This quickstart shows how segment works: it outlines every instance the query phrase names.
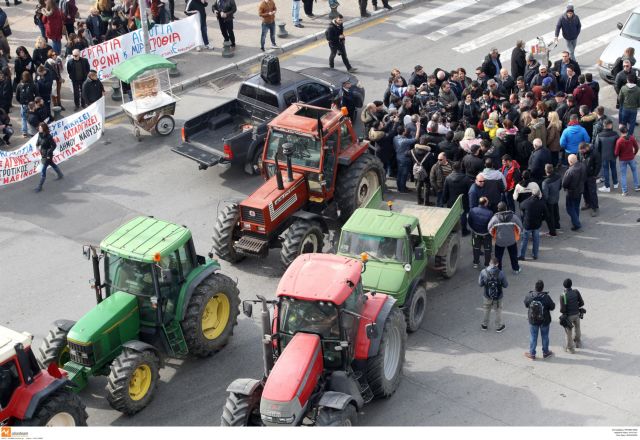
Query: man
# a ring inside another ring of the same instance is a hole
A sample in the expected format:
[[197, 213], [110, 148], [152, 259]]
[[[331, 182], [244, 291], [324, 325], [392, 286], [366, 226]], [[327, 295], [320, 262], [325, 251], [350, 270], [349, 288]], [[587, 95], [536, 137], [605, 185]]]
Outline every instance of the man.
[[615, 150], [615, 146], [619, 136], [613, 129], [613, 121], [607, 118], [604, 122], [603, 129], [595, 138], [593, 149], [599, 153], [602, 163], [602, 174], [604, 181], [604, 186], [598, 189], [601, 192], [610, 193], [610, 171], [614, 189], [618, 189], [618, 180]]
[[80, 49], [74, 49], [72, 53], [72, 58], [67, 61], [67, 72], [72, 83], [74, 97], [75, 111], [80, 109], [81, 104], [83, 108], [87, 105], [82, 97], [82, 85], [87, 78], [90, 70], [90, 66], [88, 61], [85, 57], [80, 57]]
[[560, 146], [565, 150], [565, 155], [576, 154], [578, 153], [578, 148], [581, 142], [590, 142], [590, 137], [584, 127], [582, 127], [579, 123], [577, 114], [571, 114], [567, 128], [562, 133], [560, 140]]
[[560, 175], [555, 172], [555, 167], [551, 164], [545, 164], [545, 172], [546, 176], [542, 183], [541, 192], [546, 205], [545, 217], [549, 230], [549, 236], [557, 236], [557, 230], [560, 229], [559, 216], [559, 197], [562, 181]]
[[556, 102], [556, 110], [555, 110], [558, 114], [560, 121], [564, 120], [564, 117], [568, 109], [568, 107], [566, 101], [566, 96], [564, 92], [559, 92], [555, 94], [554, 98]]
[[574, 93], [574, 90], [579, 86], [578, 76], [575, 72], [572, 65], [568, 65], [566, 71], [566, 75], [560, 77], [559, 85], [560, 83], [559, 89], [569, 95]]
[[44, 65], [42, 65], [37, 68], [36, 85], [38, 92], [38, 96], [42, 98], [44, 102], [45, 111], [47, 115], [51, 116], [51, 101], [52, 87], [54, 80], [54, 75], [52, 71], [44, 67]]
[[522, 40], [518, 40], [512, 52], [511, 57], [511, 72], [514, 78], [517, 78], [524, 75], [527, 62], [526, 59], [526, 52], [524, 49], [525, 42]]
[[491, 257], [492, 251], [491, 247], [492, 243], [492, 238], [487, 228], [490, 221], [493, 216], [493, 212], [488, 208], [488, 199], [480, 196], [478, 205], [469, 210], [468, 219], [468, 225], [471, 230], [472, 235], [473, 263], [473, 268], [476, 269], [479, 267], [481, 251], [484, 255], [484, 268], [488, 267]]
[[461, 162], [462, 166], [462, 169], [465, 174], [473, 179], [481, 172], [484, 167], [484, 162], [480, 156], [480, 146], [477, 144], [473, 144], [470, 148], [471, 153], [464, 156]]
[[586, 178], [586, 173], [584, 167], [578, 160], [576, 154], [570, 154], [568, 158], [569, 167], [563, 176], [562, 187], [566, 192], [566, 198], [565, 200], [566, 210], [571, 219], [572, 225], [571, 231], [578, 231], [582, 228], [579, 217], [580, 209], [580, 202], [583, 191]]
[[292, 19], [294, 26], [295, 27], [299, 28], [303, 28], [305, 27], [301, 24], [300, 13], [300, 8], [301, 0], [292, 0]]
[[599, 105], [599, 96], [600, 86], [598, 81], [594, 80], [593, 81], [593, 77], [592, 73], [588, 72], [586, 73], [585, 74], [585, 78], [586, 84], [590, 86], [593, 92], [594, 100], [593, 98], [592, 110], [598, 107]]
[[364, 18], [369, 17], [372, 15], [366, 11], [368, 0], [359, 0], [360, 15]]
[[273, 0], [261, 0], [258, 11], [259, 15], [262, 19], [261, 28], [260, 47], [262, 51], [265, 51], [266, 34], [269, 32], [271, 43], [271, 47], [274, 49], [278, 48], [275, 37], [275, 16], [277, 9]]
[[344, 107], [347, 109], [349, 117], [354, 125], [356, 121], [356, 108], [358, 107], [359, 101], [357, 97], [353, 94], [352, 89], [351, 91], [352, 86], [351, 82], [347, 80], [343, 84], [339, 94], [340, 98], [340, 104], [341, 108]]
[[627, 167], [631, 168], [634, 187], [636, 192], [640, 191], [640, 184], [638, 179], [637, 168], [635, 157], [639, 151], [638, 144], [634, 136], [628, 133], [626, 126], [620, 125], [619, 129], [620, 133], [620, 136], [616, 143], [616, 146], [614, 151], [615, 155], [620, 161], [620, 176], [623, 196], [627, 196]]
[[339, 53], [345, 66], [350, 73], [354, 72], [358, 69], [352, 67], [348, 59], [345, 46], [345, 38], [343, 24], [343, 16], [340, 13], [331, 23], [325, 33], [326, 38], [328, 41], [330, 49], [329, 64], [329, 68], [334, 68], [334, 62], [335, 56]]
[[506, 68], [502, 68], [500, 71], [499, 82], [500, 80], [500, 86], [499, 91], [505, 99], [512, 93], [516, 86], [516, 83], [513, 77], [511, 76]]
[[436, 156], [432, 151], [431, 147], [427, 145], [427, 136], [422, 134], [410, 154], [413, 161], [413, 176], [415, 180], [417, 195], [417, 201], [418, 205], [430, 205], [430, 186], [429, 173], [436, 161]]
[[[618, 96], [623, 86], [627, 83], [627, 79], [628, 75], [632, 73], [632, 65], [630, 60], [627, 59], [623, 61], [623, 69], [617, 73], [614, 79], [614, 88], [617, 96]], [[617, 101], [616, 108], [619, 108], [619, 101]]]
[[578, 63], [573, 59], [572, 60], [568, 51], [563, 51], [561, 54], [561, 59], [556, 61], [553, 65], [552, 70], [554, 74], [558, 80], [562, 77], [567, 75], [566, 71], [567, 67], [571, 66], [577, 76], [581, 74], [581, 70]]
[[234, 0], [214, 0], [212, 9], [215, 13], [224, 42], [230, 42], [230, 47], [235, 48], [235, 36], [233, 26], [234, 15], [238, 9]]
[[545, 216], [546, 207], [545, 202], [541, 199], [541, 194], [537, 194], [529, 197], [520, 204], [520, 208], [522, 212], [522, 220], [524, 231], [523, 237], [521, 243], [519, 261], [525, 261], [529, 238], [532, 237], [532, 254], [533, 260], [537, 260], [539, 255], [540, 229]]
[[627, 84], [622, 87], [619, 93], [618, 98], [620, 105], [619, 119], [620, 123], [625, 125], [629, 134], [633, 136], [635, 128], [637, 116], [640, 105], [640, 90], [637, 86], [637, 77], [630, 73], [627, 77]]
[[[185, 13], [188, 15], [192, 15], [197, 12], [199, 15], [200, 26], [204, 47], [208, 49], [213, 50], [213, 45], [209, 44], [206, 21], [206, 8], [207, 4], [205, 0], [186, 0]], [[262, 0], [260, 7], [261, 9], [263, 2], [270, 2], [275, 9], [275, 5], [272, 0]], [[198, 51], [202, 50], [202, 46], [197, 48]], [[94, 37], [98, 37], [95, 34]], [[58, 50], [57, 53], [61, 53]]]
[[397, 166], [398, 166], [397, 177], [396, 179], [398, 192], [403, 193], [408, 193], [409, 191], [406, 186], [406, 182], [412, 165], [412, 161], [409, 152], [417, 142], [417, 139], [412, 139], [408, 137], [408, 130], [400, 125], [397, 129], [397, 134], [393, 139], [393, 145], [396, 156]]
[[528, 86], [531, 90], [535, 86], [543, 86], [543, 81], [548, 77], [551, 81], [549, 85], [549, 89], [555, 92], [559, 90], [558, 84], [556, 80], [553, 76], [549, 74], [547, 66], [540, 65], [538, 74], [535, 75]]
[[513, 159], [509, 154], [502, 155], [502, 165], [501, 172], [505, 178], [506, 184], [506, 188], [503, 199], [505, 199], [509, 210], [515, 211], [515, 205], [513, 195], [516, 185], [521, 179], [521, 172], [519, 163]]
[[564, 292], [560, 297], [560, 312], [567, 317], [573, 327], [565, 327], [566, 340], [565, 351], [574, 354], [576, 348], [582, 348], [581, 337], [580, 320], [583, 313], [580, 309], [584, 306], [584, 302], [578, 289], [572, 289], [572, 280], [568, 278], [563, 281]]
[[493, 168], [494, 164], [492, 158], [486, 158], [484, 163], [485, 167], [481, 173], [485, 179], [484, 187], [486, 196], [489, 200], [489, 207], [495, 212], [499, 203], [502, 199], [502, 195], [506, 188], [506, 180], [503, 173]]
[[591, 210], [591, 216], [594, 217], [598, 215], [599, 208], [597, 190], [597, 185], [596, 180], [602, 168], [602, 163], [600, 155], [597, 150], [593, 149], [590, 144], [582, 142], [579, 147], [580, 158], [586, 170], [586, 175], [583, 193], [584, 195], [584, 205], [580, 210]]
[[[459, 196], [462, 196], [463, 212], [460, 219], [462, 236], [468, 236], [470, 233], [467, 227], [467, 216], [469, 212], [469, 205], [468, 192], [473, 181], [461, 171], [461, 166], [460, 162], [453, 162], [452, 165], [453, 172], [445, 178], [443, 194], [443, 203], [449, 208], [451, 208]], [[446, 159], [446, 153], [442, 152], [439, 154], [445, 154]]]
[[527, 63], [523, 77], [524, 83], [528, 89], [534, 77], [538, 74], [540, 66], [539, 62], [535, 58], [533, 54], [529, 54], [527, 57]]
[[[393, 8], [393, 7], [389, 5], [388, 0], [382, 0], [383, 7], [387, 9], [388, 10], [392, 10]], [[378, 5], [377, 0], [372, 0], [372, 5], [374, 9], [374, 11], [377, 11], [378, 9]]]
[[83, 83], [82, 90], [82, 96], [87, 106], [99, 100], [105, 94], [105, 90], [102, 83], [98, 78], [97, 72], [92, 69], [89, 73], [87, 80]]
[[482, 197], [488, 198], [486, 196], [486, 192], [484, 187], [485, 179], [482, 173], [478, 173], [473, 184], [471, 186], [469, 190], [469, 204], [471, 209], [478, 206]]
[[445, 180], [453, 171], [452, 164], [447, 159], [445, 153], [441, 152], [438, 155], [438, 161], [432, 168], [430, 172], [430, 183], [432, 188], [436, 194], [436, 207], [444, 207], [444, 200], [443, 196], [444, 192], [444, 184]]
[[492, 48], [489, 54], [485, 56], [484, 62], [481, 67], [482, 72], [485, 74], [487, 79], [495, 78], [499, 78], [499, 73], [502, 67], [500, 56], [499, 52], [497, 48]]
[[482, 330], [487, 331], [491, 310], [495, 307], [495, 324], [497, 333], [501, 333], [506, 327], [502, 320], [502, 311], [503, 289], [508, 287], [508, 282], [505, 275], [499, 267], [498, 259], [492, 257], [489, 266], [481, 271], [478, 281], [479, 286], [484, 287], [483, 301], [484, 317], [481, 327]]
[[416, 88], [420, 87], [424, 83], [428, 83], [428, 76], [421, 65], [417, 65], [414, 67], [414, 71], [411, 75], [409, 79], [408, 84], [413, 84]]
[[594, 107], [594, 102], [596, 102], [595, 94], [591, 86], [587, 84], [585, 75], [578, 75], [578, 86], [574, 89], [573, 94], [576, 101], [576, 105], [581, 106], [587, 106], [590, 112]]
[[581, 23], [579, 17], [575, 14], [573, 4], [568, 4], [565, 12], [559, 19], [556, 25], [555, 34], [555, 43], [557, 44], [559, 37], [560, 31], [562, 31], [562, 35], [566, 42], [570, 57], [573, 61], [576, 59], [575, 54], [575, 50], [577, 43], [577, 39], [581, 30]]
[[534, 150], [529, 159], [528, 168], [530, 171], [532, 180], [536, 182], [540, 186], [545, 175], [544, 169], [546, 164], [552, 163], [552, 158], [551, 153], [547, 147], [545, 146], [540, 138], [535, 138], [533, 141]]
[[517, 243], [523, 228], [520, 218], [511, 211], [507, 210], [507, 206], [504, 202], [500, 202], [497, 207], [498, 211], [492, 218], [488, 225], [488, 229], [495, 241], [495, 255], [498, 260], [500, 269], [502, 269], [502, 258], [506, 248], [509, 254], [512, 269], [515, 274], [519, 274], [521, 271], [518, 260], [518, 254]]
[[529, 350], [523, 355], [532, 360], [536, 360], [536, 351], [538, 336], [540, 334], [542, 341], [543, 358], [545, 359], [553, 355], [553, 352], [549, 350], [549, 329], [551, 321], [550, 311], [555, 310], [555, 304], [547, 292], [543, 291], [544, 287], [544, 281], [538, 280], [535, 285], [535, 290], [529, 293], [523, 302], [528, 311], [528, 320], [530, 327], [530, 341]]

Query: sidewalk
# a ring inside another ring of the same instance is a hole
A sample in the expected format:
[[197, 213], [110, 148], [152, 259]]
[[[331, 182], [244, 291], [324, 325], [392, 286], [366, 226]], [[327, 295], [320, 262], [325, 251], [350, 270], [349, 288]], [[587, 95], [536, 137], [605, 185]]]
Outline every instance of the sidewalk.
[[[235, 0], [239, 7], [234, 20], [234, 28], [237, 45], [233, 58], [223, 58], [221, 53], [222, 39], [217, 20], [208, 5], [207, 10], [208, 36], [216, 50], [193, 51], [170, 58], [178, 63], [179, 76], [172, 78], [174, 92], [178, 93], [258, 62], [263, 53], [259, 47], [259, 42], [261, 29], [260, 20], [257, 14], [258, 0]], [[280, 49], [266, 51], [270, 53], [283, 53], [320, 39], [324, 39], [324, 31], [329, 24], [328, 15], [330, 11], [327, 0], [316, 0], [313, 8], [314, 18], [307, 18], [301, 5], [300, 14], [304, 28], [297, 28], [293, 26], [291, 15], [291, 0], [280, 1], [275, 0], [278, 7], [276, 18], [276, 25], [284, 24], [288, 34], [287, 38], [275, 37]], [[2, 7], [6, 13], [13, 32], [8, 39], [13, 57], [18, 46], [24, 45], [31, 53], [40, 32], [33, 22], [34, 0], [25, 0], [18, 6]], [[343, 0], [337, 10], [345, 17], [345, 28], [350, 28], [362, 23], [379, 17], [388, 12], [382, 8], [374, 13], [373, 8], [369, 5], [370, 18], [361, 19], [357, 0]], [[23, 143], [20, 131], [21, 122], [18, 107], [15, 103], [11, 115], [16, 133], [12, 139], [12, 148], [17, 148]], [[111, 81], [104, 81], [107, 93], [106, 112], [108, 118], [120, 113], [120, 101], [111, 100]], [[68, 115], [73, 108], [72, 95], [67, 79], [61, 91], [63, 104], [67, 110], [62, 116]], [[83, 0], [77, 0], [81, 18], [86, 18], [89, 14], [89, 10], [94, 3]], [[183, 12], [185, 4], [180, 0], [176, 0], [176, 15], [178, 19], [186, 17]], [[417, 0], [402, 0], [390, 3], [396, 10]]]

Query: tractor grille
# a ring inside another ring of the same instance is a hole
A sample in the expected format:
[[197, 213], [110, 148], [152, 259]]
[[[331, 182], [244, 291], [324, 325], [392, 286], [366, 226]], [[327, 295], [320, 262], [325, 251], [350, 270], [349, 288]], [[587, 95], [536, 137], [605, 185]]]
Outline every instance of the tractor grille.
[[71, 361], [84, 366], [90, 367], [94, 365], [94, 358], [93, 345], [81, 345], [73, 342], [69, 340], [68, 345], [70, 352], [70, 357]]
[[241, 220], [261, 225], [265, 225], [264, 215], [262, 210], [244, 206], [241, 206]]

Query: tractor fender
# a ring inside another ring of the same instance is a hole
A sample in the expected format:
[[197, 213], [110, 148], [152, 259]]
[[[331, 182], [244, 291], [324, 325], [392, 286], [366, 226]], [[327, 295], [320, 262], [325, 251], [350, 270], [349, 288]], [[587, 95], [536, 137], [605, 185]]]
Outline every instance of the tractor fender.
[[180, 296], [183, 297], [179, 300], [178, 305], [180, 306], [178, 312], [176, 316], [176, 320], [180, 321], [184, 318], [190, 299], [196, 287], [206, 278], [210, 275], [220, 270], [220, 265], [216, 262], [205, 268], [197, 275], [194, 277], [188, 285], [184, 286]]
[[42, 402], [53, 393], [62, 388], [69, 387], [74, 387], [75, 385], [68, 380], [64, 379], [55, 379], [55, 380], [39, 391], [32, 395], [31, 399], [23, 417], [24, 419], [28, 419], [32, 418], [34, 414]]
[[62, 331], [66, 333], [68, 333], [71, 329], [76, 323], [76, 321], [68, 320], [64, 319], [61, 319], [57, 320], [53, 323], [55, 327]]
[[[332, 391], [326, 391], [322, 396], [318, 404], [319, 407], [325, 407], [334, 409], [338, 410], [342, 410], [346, 408], [349, 404], [353, 402], [357, 407], [357, 403], [351, 395], [340, 392]], [[356, 409], [360, 410], [360, 406]]]
[[122, 348], [128, 348], [138, 352], [151, 351], [158, 357], [161, 368], [163, 365], [163, 358], [162, 354], [158, 349], [158, 348], [150, 344], [137, 340], [131, 340], [122, 344]]
[[315, 221], [320, 223], [323, 233], [328, 234], [328, 227], [324, 217], [318, 214], [302, 210], [294, 212], [291, 216], [293, 218], [298, 218], [310, 221]]
[[[343, 371], [334, 371], [329, 378], [327, 387], [328, 391], [323, 394], [320, 405], [342, 410], [352, 400], [355, 404], [357, 409], [360, 410], [364, 405], [364, 400], [361, 394], [359, 385], [356, 379], [352, 376]], [[350, 397], [349, 398], [342, 407], [337, 407], [330, 404], [323, 404], [322, 402], [327, 395], [327, 399], [331, 398], [330, 402], [338, 401], [340, 404], [342, 401], [331, 396], [337, 395]]]
[[246, 159], [245, 164], [245, 173], [246, 171], [246, 165], [250, 165], [253, 159], [254, 153], [255, 155], [256, 150], [263, 147], [265, 143], [267, 132], [265, 128], [261, 133], [259, 126], [258, 131], [255, 139], [251, 143], [248, 150]]
[[376, 319], [376, 323], [378, 328], [377, 337], [371, 339], [371, 343], [369, 348], [368, 357], [370, 358], [378, 354], [380, 344], [382, 337], [384, 325], [387, 318], [391, 311], [392, 307], [396, 301], [393, 297], [387, 296], [386, 300]]
[[[384, 323], [396, 301], [392, 296], [373, 292], [375, 293], [366, 293], [367, 300], [361, 313], [365, 319], [360, 319], [355, 348], [355, 361], [366, 361], [377, 354], [382, 336]], [[378, 328], [377, 337], [369, 339], [366, 334], [366, 326], [375, 322]]]
[[244, 378], [234, 380], [227, 388], [226, 391], [231, 393], [231, 392], [242, 395], [247, 396], [252, 396], [258, 387], [262, 386], [262, 382], [258, 380], [254, 379]]
[[413, 296], [417, 288], [422, 281], [422, 277], [416, 277], [412, 282], [409, 287], [407, 291], [404, 302], [401, 308], [405, 308], [406, 307], [410, 304], [412, 296]]

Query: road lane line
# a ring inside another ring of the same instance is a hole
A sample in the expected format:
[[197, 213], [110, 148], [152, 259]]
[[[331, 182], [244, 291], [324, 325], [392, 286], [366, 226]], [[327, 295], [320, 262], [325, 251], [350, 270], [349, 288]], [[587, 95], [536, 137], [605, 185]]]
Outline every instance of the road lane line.
[[451, 13], [476, 4], [479, 0], [457, 0], [457, 1], [444, 4], [436, 8], [424, 12], [414, 16], [397, 24], [397, 26], [403, 29], [426, 24]]

